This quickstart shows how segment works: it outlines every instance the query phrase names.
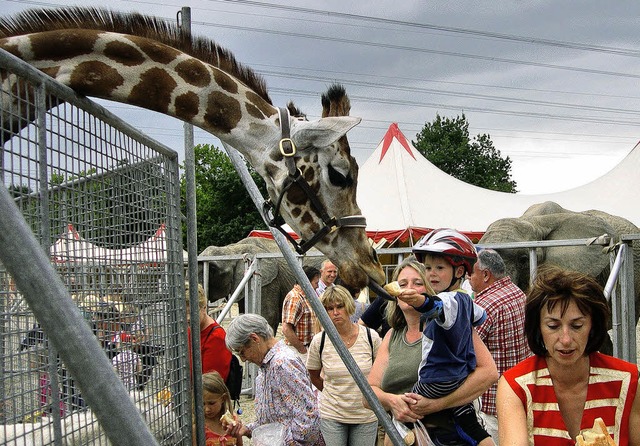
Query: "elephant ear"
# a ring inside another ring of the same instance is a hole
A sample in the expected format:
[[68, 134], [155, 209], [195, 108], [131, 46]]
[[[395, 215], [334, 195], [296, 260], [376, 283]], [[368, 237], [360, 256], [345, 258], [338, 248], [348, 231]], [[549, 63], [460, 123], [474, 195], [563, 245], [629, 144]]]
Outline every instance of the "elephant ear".
[[[543, 240], [560, 240], [579, 239], [597, 237], [604, 234], [615, 235], [614, 228], [600, 217], [570, 212], [535, 217], [538, 226], [547, 233]], [[546, 249], [545, 262], [552, 263], [564, 268], [579, 271], [597, 277], [609, 266], [609, 258], [603, 251], [603, 247], [598, 245], [592, 246], [581, 246], [551, 247]]]

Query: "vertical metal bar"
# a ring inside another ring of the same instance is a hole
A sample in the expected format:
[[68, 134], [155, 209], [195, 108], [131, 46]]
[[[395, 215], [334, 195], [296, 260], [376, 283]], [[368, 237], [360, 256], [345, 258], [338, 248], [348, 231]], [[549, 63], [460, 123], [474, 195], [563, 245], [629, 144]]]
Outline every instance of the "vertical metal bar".
[[636, 340], [635, 298], [634, 293], [634, 265], [633, 250], [630, 242], [624, 242], [621, 246], [621, 250], [624, 250], [623, 256], [623, 266], [620, 278], [620, 282], [623, 322], [623, 329], [627, 328], [624, 334], [625, 342], [623, 345], [623, 353], [626, 355], [621, 358], [635, 364], [637, 359]]
[[[617, 256], [614, 250], [610, 254], [610, 269], [611, 273], [607, 282], [604, 288], [604, 295], [611, 302], [612, 324], [612, 334], [611, 338], [613, 350], [614, 357], [622, 358], [623, 352], [623, 340], [624, 334], [621, 325], [623, 324], [622, 307], [620, 299], [615, 291], [616, 279], [615, 275], [619, 269], [621, 257], [624, 251], [623, 247], [617, 252]], [[621, 298], [624, 298], [624, 294], [622, 294]]]
[[[321, 303], [315, 291], [312, 287], [296, 257], [285, 238], [279, 231], [271, 229], [272, 234], [288, 264], [297, 278], [323, 328], [339, 354], [348, 370], [381, 423], [395, 446], [403, 446], [404, 442], [388, 415], [373, 392], [366, 379], [341, 339], [336, 329]], [[250, 175], [243, 160], [236, 150], [224, 143], [223, 144], [228, 154], [257, 208], [260, 212], [264, 199]], [[267, 224], [264, 214], [263, 218]]]
[[[191, 330], [192, 368], [193, 393], [195, 412], [196, 436], [197, 444], [201, 446], [205, 445], [204, 424], [204, 412], [202, 400], [202, 364], [200, 353], [199, 320], [197, 262], [197, 228], [195, 182], [195, 162], [193, 126], [185, 122], [184, 126], [185, 148], [185, 176], [186, 188], [188, 272]], [[181, 32], [185, 37], [191, 38], [191, 8], [183, 7], [180, 12], [181, 19], [179, 24]]]
[[186, 314], [186, 302], [184, 298], [184, 264], [181, 225], [179, 174], [178, 156], [170, 159], [169, 174], [164, 178], [167, 185], [167, 222], [166, 226], [167, 246], [167, 265], [166, 290], [170, 312], [173, 316], [168, 328], [168, 338], [174, 341], [170, 343], [174, 351], [170, 356], [173, 363], [172, 371], [174, 375], [172, 393], [175, 397], [176, 406], [189, 408], [180, 412], [181, 420], [180, 426], [185, 429], [182, 438], [192, 438], [191, 400], [189, 364], [186, 352], [178, 346], [189, 347], [189, 343], [183, 320], [177, 316]]
[[[530, 276], [529, 285], [532, 285], [537, 271], [537, 251], [535, 247], [529, 249], [530, 273]], [[541, 248], [539, 249], [543, 249], [545, 248]]]
[[[47, 90], [45, 84], [41, 83], [35, 91], [37, 142], [38, 155], [39, 211], [40, 244], [45, 252], [51, 244], [49, 203], [48, 180], [47, 127], [46, 119], [47, 111], [46, 100]], [[56, 446], [62, 446], [62, 437], [61, 418], [60, 383], [58, 373], [58, 360], [55, 347], [50, 347], [47, 366], [48, 382], [51, 388], [51, 394], [50, 399], [53, 422], [54, 442]]]

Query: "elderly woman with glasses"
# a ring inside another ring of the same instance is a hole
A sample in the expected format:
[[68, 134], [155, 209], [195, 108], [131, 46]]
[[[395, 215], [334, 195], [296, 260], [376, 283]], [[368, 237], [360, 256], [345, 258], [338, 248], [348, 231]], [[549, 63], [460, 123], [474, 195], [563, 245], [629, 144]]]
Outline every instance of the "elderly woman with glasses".
[[254, 314], [244, 314], [235, 318], [227, 328], [226, 345], [243, 360], [256, 364], [260, 369], [255, 382], [255, 403], [256, 421], [245, 425], [240, 422], [233, 428], [232, 435], [236, 433], [249, 437], [254, 429], [261, 425], [277, 422], [282, 424], [285, 428], [284, 444], [288, 446], [301, 445], [325, 445], [320, 429], [320, 421], [316, 394], [312, 388], [309, 374], [303, 362], [283, 341], [275, 338], [272, 328], [262, 316]]

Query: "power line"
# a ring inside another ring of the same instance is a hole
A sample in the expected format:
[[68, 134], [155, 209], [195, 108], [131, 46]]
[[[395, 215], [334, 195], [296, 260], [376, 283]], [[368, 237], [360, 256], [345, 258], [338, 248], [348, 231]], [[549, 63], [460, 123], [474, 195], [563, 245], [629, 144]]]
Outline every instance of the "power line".
[[381, 23], [414, 28], [434, 30], [449, 33], [462, 34], [523, 43], [571, 49], [620, 55], [634, 57], [640, 57], [640, 51], [616, 47], [597, 45], [522, 36], [462, 28], [451, 27], [422, 23], [405, 21], [386, 18], [323, 10], [260, 2], [252, 0], [207, 0], [214, 2], [242, 4], [264, 8], [319, 15], [335, 18], [339, 18], [377, 23]]

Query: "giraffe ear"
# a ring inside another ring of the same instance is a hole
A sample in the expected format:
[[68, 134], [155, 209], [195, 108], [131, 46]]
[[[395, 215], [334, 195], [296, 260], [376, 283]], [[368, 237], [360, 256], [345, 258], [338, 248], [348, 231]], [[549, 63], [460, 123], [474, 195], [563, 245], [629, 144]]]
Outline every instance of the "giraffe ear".
[[301, 121], [293, 120], [292, 125], [292, 139], [298, 148], [301, 149], [312, 146], [320, 148], [331, 145], [361, 121], [361, 118], [345, 116], [347, 117], [329, 117], [314, 121]]

